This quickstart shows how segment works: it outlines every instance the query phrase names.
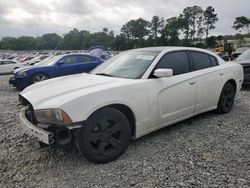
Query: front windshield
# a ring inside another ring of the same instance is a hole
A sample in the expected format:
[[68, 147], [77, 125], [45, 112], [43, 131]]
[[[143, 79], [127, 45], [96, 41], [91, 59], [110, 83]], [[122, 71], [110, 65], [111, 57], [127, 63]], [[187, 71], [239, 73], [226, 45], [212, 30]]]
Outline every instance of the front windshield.
[[53, 65], [61, 58], [63, 57], [60, 55], [56, 56], [49, 57], [43, 60], [36, 64], [38, 66], [42, 66]]
[[250, 49], [246, 51], [241, 54], [237, 59], [237, 61], [239, 61], [250, 60]]
[[125, 78], [129, 78], [134, 79], [141, 78], [142, 76], [150, 65], [160, 52], [152, 51], [129, 51], [117, 55], [113, 57], [96, 68], [92, 71], [91, 70], [91, 74], [97, 74], [110, 76], [114, 77]]

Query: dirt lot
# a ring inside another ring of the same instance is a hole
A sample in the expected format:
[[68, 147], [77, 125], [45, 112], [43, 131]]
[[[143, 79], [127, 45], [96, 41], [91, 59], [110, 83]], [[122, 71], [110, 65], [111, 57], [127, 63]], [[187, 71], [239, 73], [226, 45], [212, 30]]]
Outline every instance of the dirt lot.
[[117, 160], [108, 164], [97, 165], [87, 161], [75, 150], [71, 150], [64, 148], [40, 148], [36, 140], [25, 135], [21, 129], [17, 115], [20, 109], [17, 105], [18, 103], [18, 92], [14, 89], [8, 86], [8, 80], [9, 76], [0, 76], [0, 187], [168, 187], [172, 186], [185, 187], [250, 187], [250, 88], [245, 88], [236, 99], [235, 105], [231, 113], [224, 115], [219, 115], [214, 112], [209, 112], [166, 128], [144, 137], [130, 144], [128, 150]]

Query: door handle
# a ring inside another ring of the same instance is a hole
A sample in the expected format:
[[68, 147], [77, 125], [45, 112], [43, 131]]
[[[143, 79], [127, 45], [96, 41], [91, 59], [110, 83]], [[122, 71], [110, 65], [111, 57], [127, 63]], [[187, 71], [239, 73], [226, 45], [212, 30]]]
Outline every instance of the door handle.
[[223, 76], [225, 74], [222, 72], [218, 74], [221, 76]]
[[190, 81], [189, 84], [191, 85], [193, 85], [197, 82], [193, 81]]

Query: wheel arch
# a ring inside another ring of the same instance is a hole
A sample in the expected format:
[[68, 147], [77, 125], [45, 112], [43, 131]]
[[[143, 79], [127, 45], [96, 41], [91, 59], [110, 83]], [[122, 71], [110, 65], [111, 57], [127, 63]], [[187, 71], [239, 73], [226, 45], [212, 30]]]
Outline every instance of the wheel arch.
[[51, 77], [48, 73], [41, 71], [40, 71], [38, 72], [31, 73], [28, 79], [29, 79], [29, 84], [32, 84], [32, 80], [35, 75], [42, 74], [46, 75], [48, 78], [49, 80]]
[[236, 93], [237, 90], [237, 84], [235, 80], [233, 79], [231, 79], [227, 81], [224, 85], [228, 83], [232, 84]]
[[35, 72], [31, 74], [31, 78], [32, 77], [35, 75], [39, 74], [43, 74], [49, 77], [48, 78], [52, 77], [48, 74], [49, 73], [42, 71], [38, 71], [40, 72]]
[[131, 127], [131, 131], [132, 139], [134, 139], [136, 135], [136, 119], [134, 114], [132, 110], [127, 105], [119, 103], [114, 103], [116, 104], [110, 104], [97, 109], [92, 113], [87, 117], [89, 117], [96, 112], [104, 108], [111, 108], [115, 109], [119, 111], [125, 115], [129, 122], [129, 124]]

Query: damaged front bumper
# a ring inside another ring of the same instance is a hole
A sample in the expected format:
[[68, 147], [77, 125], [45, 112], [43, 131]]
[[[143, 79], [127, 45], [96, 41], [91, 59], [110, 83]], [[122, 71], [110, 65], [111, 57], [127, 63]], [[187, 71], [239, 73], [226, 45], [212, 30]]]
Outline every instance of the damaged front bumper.
[[34, 113], [30, 111], [29, 107], [25, 107], [23, 108], [22, 108], [19, 114], [19, 116], [22, 126], [26, 133], [36, 138], [41, 142], [46, 144], [49, 145], [55, 144], [62, 145], [69, 143], [74, 139], [74, 142], [78, 137], [78, 131], [80, 130], [81, 124], [75, 124], [70, 126], [52, 125], [45, 124], [35, 123], [35, 117], [30, 114]]
[[25, 114], [26, 108], [22, 108], [19, 114], [19, 116], [22, 126], [25, 131], [26, 132], [30, 135], [31, 135], [35, 137], [40, 141], [46, 144], [50, 145], [54, 143], [54, 134], [51, 132], [45, 130], [34, 125], [26, 118]]

